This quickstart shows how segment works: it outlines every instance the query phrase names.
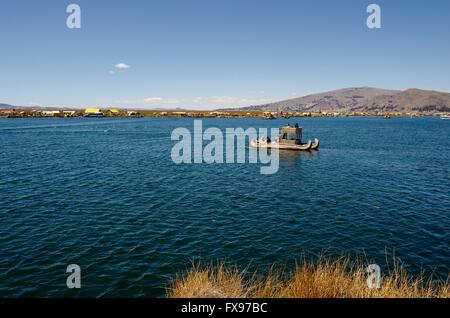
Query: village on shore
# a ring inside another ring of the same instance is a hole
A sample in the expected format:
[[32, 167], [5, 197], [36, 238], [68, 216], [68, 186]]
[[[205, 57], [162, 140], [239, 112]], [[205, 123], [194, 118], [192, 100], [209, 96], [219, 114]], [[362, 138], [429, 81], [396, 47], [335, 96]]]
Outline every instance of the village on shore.
[[345, 111], [339, 112], [322, 111], [318, 112], [307, 112], [245, 111], [236, 110], [220, 111], [209, 111], [153, 110], [134, 110], [112, 109], [86, 108], [88, 109], [64, 109], [60, 110], [48, 109], [35, 109], [23, 108], [11, 109], [0, 109], [0, 118], [63, 118], [86, 117], [131, 117], [135, 118], [150, 117], [173, 117], [204, 118], [254, 118], [271, 119], [297, 117], [339, 117], [362, 116], [380, 116], [387, 119], [393, 116], [406, 116], [410, 117], [431, 116], [439, 116], [444, 114], [437, 112], [414, 112], [410, 113], [392, 112], [349, 112]]

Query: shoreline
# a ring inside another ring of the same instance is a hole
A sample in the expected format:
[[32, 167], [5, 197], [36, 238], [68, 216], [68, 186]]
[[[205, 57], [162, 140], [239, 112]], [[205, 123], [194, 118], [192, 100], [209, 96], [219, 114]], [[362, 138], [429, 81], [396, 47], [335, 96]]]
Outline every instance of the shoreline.
[[446, 112], [409, 112], [405, 113], [399, 112], [339, 112], [333, 111], [311, 112], [284, 112], [268, 111], [264, 112], [228, 111], [178, 111], [174, 110], [166, 111], [147, 110], [131, 111], [122, 110], [112, 113], [107, 110], [95, 116], [90, 116], [82, 110], [60, 111], [26, 110], [27, 109], [13, 109], [9, 110], [0, 110], [0, 118], [78, 118], [82, 117], [91, 118], [181, 118], [257, 118], [269, 120], [278, 119], [300, 118], [304, 117], [308, 118], [353, 117], [383, 117], [387, 119], [394, 117], [429, 117], [446, 115]]

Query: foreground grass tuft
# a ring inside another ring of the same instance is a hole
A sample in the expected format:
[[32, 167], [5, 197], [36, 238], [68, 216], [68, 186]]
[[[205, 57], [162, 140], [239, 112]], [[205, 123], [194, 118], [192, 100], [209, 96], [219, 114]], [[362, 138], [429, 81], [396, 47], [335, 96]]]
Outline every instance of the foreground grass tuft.
[[179, 276], [172, 281], [168, 293], [168, 297], [175, 298], [430, 298], [434, 297], [445, 298], [450, 298], [450, 285], [448, 281], [439, 283], [434, 282], [430, 279], [426, 280], [422, 276], [413, 278], [396, 266], [389, 274], [382, 276], [381, 288], [377, 289], [368, 288], [365, 266], [353, 265], [348, 258], [342, 258], [335, 260], [321, 258], [317, 261], [304, 261], [296, 266], [293, 272], [287, 275], [280, 271], [272, 269], [265, 275], [254, 274], [250, 276], [243, 273], [235, 267], [229, 267], [221, 263], [204, 267], [195, 264], [184, 276]]

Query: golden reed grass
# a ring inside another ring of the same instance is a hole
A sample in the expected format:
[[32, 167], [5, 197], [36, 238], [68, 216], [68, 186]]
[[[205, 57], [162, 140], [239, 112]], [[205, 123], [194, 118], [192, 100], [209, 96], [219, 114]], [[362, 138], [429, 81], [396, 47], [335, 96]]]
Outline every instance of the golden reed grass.
[[320, 258], [316, 261], [304, 261], [296, 266], [292, 273], [286, 275], [281, 271], [272, 269], [265, 275], [254, 274], [249, 276], [232, 266], [225, 266], [223, 262], [203, 267], [196, 263], [185, 275], [176, 277], [171, 283], [167, 291], [168, 297], [175, 298], [450, 298], [450, 287], [449, 280], [438, 283], [430, 279], [426, 280], [423, 275], [413, 278], [398, 266], [394, 264], [394, 269], [387, 274], [382, 276], [380, 288], [368, 288], [367, 280], [366, 267], [357, 264], [352, 264], [348, 258], [340, 258], [336, 260]]

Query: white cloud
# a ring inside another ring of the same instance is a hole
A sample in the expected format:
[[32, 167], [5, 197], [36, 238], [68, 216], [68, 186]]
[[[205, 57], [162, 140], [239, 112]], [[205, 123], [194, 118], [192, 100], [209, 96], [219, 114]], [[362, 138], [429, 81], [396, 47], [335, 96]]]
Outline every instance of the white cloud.
[[115, 68], [121, 70], [125, 69], [129, 69], [131, 66], [124, 63], [119, 63], [115, 65]]
[[145, 98], [144, 101], [145, 102], [149, 103], [154, 102], [159, 102], [163, 101], [163, 98], [159, 97], [147, 97], [149, 98]]
[[155, 103], [159, 105], [161, 104], [173, 106], [177, 106], [181, 101], [175, 98], [170, 98], [152, 97], [148, 97], [143, 100], [143, 102], [148, 103]]

